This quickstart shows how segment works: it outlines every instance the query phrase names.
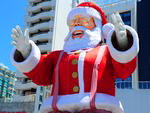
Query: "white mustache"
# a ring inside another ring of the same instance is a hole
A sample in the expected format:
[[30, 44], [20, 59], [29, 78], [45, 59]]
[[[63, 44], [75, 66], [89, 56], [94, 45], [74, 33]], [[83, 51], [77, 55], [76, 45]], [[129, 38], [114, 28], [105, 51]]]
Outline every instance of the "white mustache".
[[[102, 39], [101, 36], [101, 29], [97, 27], [91, 30], [85, 28], [81, 26], [78, 26], [76, 27], [70, 31], [66, 37], [65, 42], [63, 48], [65, 52], [67, 52], [75, 50], [79, 50], [85, 48], [92, 48], [96, 46], [101, 40]], [[83, 30], [84, 34], [82, 38], [72, 38], [72, 33], [76, 30]], [[87, 30], [84, 30], [85, 29]]]
[[[64, 41], [67, 41], [71, 36], [72, 38], [72, 33], [76, 30], [83, 30], [84, 32], [87, 36], [91, 36], [91, 34], [94, 35], [96, 33], [93, 33], [99, 31], [99, 32], [101, 36], [101, 32], [99, 28], [98, 30], [98, 27], [97, 27], [92, 30], [90, 30], [82, 26], [75, 26], [68, 34], [65, 38]], [[91, 32], [92, 31], [94, 32]]]
[[88, 29], [82, 26], [75, 26], [67, 35], [64, 40], [65, 41], [67, 41], [71, 36], [72, 38], [72, 33], [76, 30], [83, 30], [84, 32], [89, 30]]
[[72, 34], [75, 30], [81, 30], [86, 31], [88, 29], [82, 26], [75, 26], [71, 31]]

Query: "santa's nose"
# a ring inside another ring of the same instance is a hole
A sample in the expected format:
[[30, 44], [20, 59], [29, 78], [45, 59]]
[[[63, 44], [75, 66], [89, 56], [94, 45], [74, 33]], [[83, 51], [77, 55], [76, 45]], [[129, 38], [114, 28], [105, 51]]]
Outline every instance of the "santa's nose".
[[74, 24], [74, 26], [81, 26], [81, 22], [80, 24], [79, 20], [76, 20]]

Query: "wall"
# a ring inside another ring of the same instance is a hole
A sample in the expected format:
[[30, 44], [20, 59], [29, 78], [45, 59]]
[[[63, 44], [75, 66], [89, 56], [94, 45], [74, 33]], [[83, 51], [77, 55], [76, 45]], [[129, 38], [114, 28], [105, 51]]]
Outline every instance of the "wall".
[[56, 3], [55, 17], [54, 28], [53, 37], [52, 46], [52, 50], [55, 50], [62, 49], [64, 43], [64, 39], [66, 36], [69, 30], [67, 24], [67, 16], [72, 7], [72, 0], [67, 0], [67, 3], [66, 1], [64, 5], [64, 0], [57, 0]]
[[6, 103], [0, 103], [0, 112], [20, 112], [33, 113], [34, 107], [34, 103], [32, 102], [13, 102], [9, 103], [10, 102]]
[[150, 89], [141, 89], [137, 90], [129, 89], [117, 89], [117, 96], [120, 100], [121, 101], [124, 108], [125, 113], [150, 113]]
[[150, 18], [150, 11], [149, 13], [150, 9], [149, 4], [150, 4], [150, 0], [143, 0], [140, 2], [138, 2], [137, 13], [137, 28], [140, 41], [140, 45], [139, 62], [139, 80], [142, 81], [150, 81], [150, 75], [149, 77], [150, 73], [150, 52], [147, 51], [150, 51], [150, 39], [149, 35], [150, 31], [150, 22], [149, 24]]

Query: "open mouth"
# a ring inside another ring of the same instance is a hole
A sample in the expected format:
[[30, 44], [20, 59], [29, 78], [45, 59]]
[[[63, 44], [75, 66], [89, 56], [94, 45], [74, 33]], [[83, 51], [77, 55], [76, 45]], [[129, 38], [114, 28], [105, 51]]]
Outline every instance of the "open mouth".
[[84, 34], [83, 30], [75, 30], [72, 34], [72, 38], [82, 38], [83, 34]]

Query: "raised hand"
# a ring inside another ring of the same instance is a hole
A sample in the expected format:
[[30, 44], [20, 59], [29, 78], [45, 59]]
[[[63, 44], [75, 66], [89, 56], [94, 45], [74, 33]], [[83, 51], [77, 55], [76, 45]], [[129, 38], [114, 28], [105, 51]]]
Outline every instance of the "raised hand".
[[111, 14], [110, 17], [112, 23], [115, 27], [116, 36], [118, 45], [121, 49], [123, 49], [127, 48], [128, 44], [128, 41], [126, 29], [124, 23], [121, 18], [118, 12]]
[[13, 39], [12, 44], [14, 45], [19, 52], [21, 52], [22, 56], [25, 58], [27, 58], [29, 55], [31, 50], [31, 46], [29, 42], [29, 32], [27, 28], [24, 33], [23, 33], [18, 25], [17, 24], [16, 28], [14, 28], [13, 27], [11, 36]]

